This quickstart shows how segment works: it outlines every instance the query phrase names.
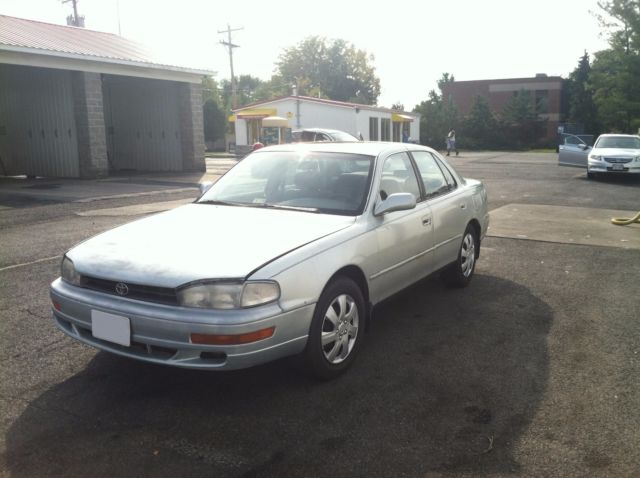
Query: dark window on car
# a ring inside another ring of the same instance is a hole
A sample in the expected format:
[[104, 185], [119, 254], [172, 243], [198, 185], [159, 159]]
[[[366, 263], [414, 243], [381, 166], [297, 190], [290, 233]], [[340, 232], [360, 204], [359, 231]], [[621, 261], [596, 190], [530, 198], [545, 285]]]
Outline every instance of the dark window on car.
[[435, 158], [430, 152], [424, 151], [414, 151], [412, 153], [420, 174], [426, 193], [427, 198], [439, 195], [449, 191], [451, 187], [444, 175]]
[[444, 175], [446, 180], [449, 185], [449, 189], [454, 189], [457, 187], [457, 183], [454, 177], [447, 166], [435, 155], [432, 154]]
[[371, 117], [370, 119], [369, 117], [369, 140], [372, 141], [377, 141], [379, 137], [378, 134], [379, 122], [379, 118], [375, 117]]
[[311, 131], [302, 131], [301, 135], [300, 136], [300, 141], [305, 142], [313, 142], [315, 139], [315, 132]]
[[326, 135], [322, 133], [317, 133], [316, 136], [315, 141], [318, 142], [326, 142], [331, 141], [329, 137]]
[[421, 196], [420, 190], [416, 176], [409, 155], [403, 152], [389, 156], [385, 161], [383, 166], [379, 192], [382, 199], [386, 199], [390, 195], [396, 193], [412, 193], [418, 201]]

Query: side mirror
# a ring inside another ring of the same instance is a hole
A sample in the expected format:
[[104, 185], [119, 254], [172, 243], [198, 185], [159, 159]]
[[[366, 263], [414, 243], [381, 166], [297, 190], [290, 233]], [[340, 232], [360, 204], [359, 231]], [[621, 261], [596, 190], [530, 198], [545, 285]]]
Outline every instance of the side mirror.
[[384, 200], [376, 205], [374, 209], [374, 216], [381, 216], [388, 213], [396, 211], [409, 210], [415, 208], [416, 204], [416, 199], [414, 195], [410, 193], [395, 193], [390, 195]]
[[204, 182], [199, 184], [200, 195], [202, 195], [208, 191], [213, 185], [213, 182]]
[[578, 146], [581, 150], [585, 151], [591, 147], [584, 143], [579, 144]]

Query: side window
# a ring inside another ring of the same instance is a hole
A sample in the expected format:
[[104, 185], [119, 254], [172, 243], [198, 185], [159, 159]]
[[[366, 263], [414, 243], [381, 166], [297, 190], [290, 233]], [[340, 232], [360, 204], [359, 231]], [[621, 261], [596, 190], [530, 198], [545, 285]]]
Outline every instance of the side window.
[[420, 191], [417, 179], [409, 157], [407, 153], [399, 153], [390, 156], [386, 159], [383, 166], [379, 192], [382, 199], [386, 199], [390, 195], [396, 193], [411, 193], [416, 197], [416, 201], [420, 199]]
[[564, 144], [567, 145], [576, 145], [576, 146], [584, 143], [581, 139], [576, 136], [572, 135], [569, 135], [565, 137]]
[[426, 151], [414, 151], [412, 153], [418, 168], [427, 196], [428, 197], [432, 197], [441, 194], [450, 190], [450, 187], [435, 159], [433, 155]]
[[452, 174], [445, 164], [436, 156], [432, 154], [444, 175], [447, 182], [449, 186], [449, 189], [454, 189], [458, 186], [457, 185], [456, 181]]
[[316, 136], [315, 141], [318, 142], [326, 142], [331, 140], [325, 135], [326, 134], [321, 133], [317, 133]]

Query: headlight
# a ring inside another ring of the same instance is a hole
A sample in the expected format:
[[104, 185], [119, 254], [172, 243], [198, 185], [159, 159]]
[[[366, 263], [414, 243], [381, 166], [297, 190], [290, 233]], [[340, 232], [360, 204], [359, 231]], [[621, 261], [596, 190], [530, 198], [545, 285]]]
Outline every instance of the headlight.
[[600, 155], [591, 155], [590, 154], [589, 159], [598, 160], [602, 160], [602, 156]]
[[76, 272], [73, 262], [66, 256], [64, 256], [61, 267], [61, 273], [62, 279], [71, 284], [80, 286], [81, 281], [81, 275]]
[[252, 307], [275, 301], [280, 297], [279, 285], [272, 281], [258, 281], [242, 283], [229, 283], [219, 282], [196, 284], [179, 289], [177, 293], [178, 303], [182, 306], [187, 307], [221, 309], [235, 309]]

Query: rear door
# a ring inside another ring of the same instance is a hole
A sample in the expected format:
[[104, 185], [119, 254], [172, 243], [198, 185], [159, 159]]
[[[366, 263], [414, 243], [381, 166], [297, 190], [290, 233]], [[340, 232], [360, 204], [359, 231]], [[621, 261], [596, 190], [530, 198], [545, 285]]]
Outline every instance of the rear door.
[[472, 208], [465, 189], [459, 185], [443, 163], [433, 154], [427, 151], [411, 151], [412, 155], [418, 168], [426, 195], [426, 201], [431, 210], [433, 222], [434, 256], [433, 260], [435, 271], [456, 260], [459, 250], [464, 230], [469, 219], [469, 212]]

